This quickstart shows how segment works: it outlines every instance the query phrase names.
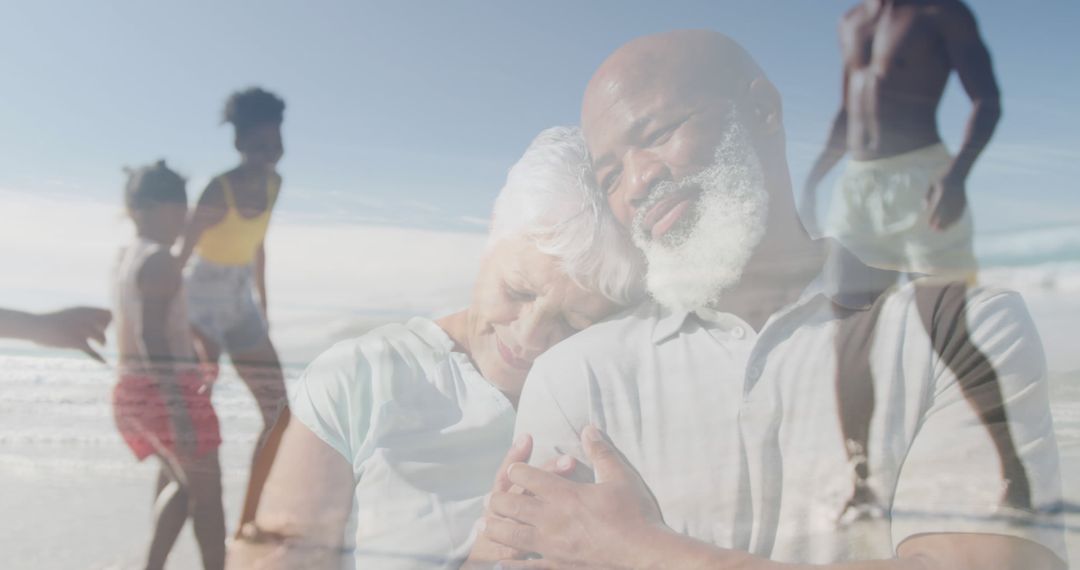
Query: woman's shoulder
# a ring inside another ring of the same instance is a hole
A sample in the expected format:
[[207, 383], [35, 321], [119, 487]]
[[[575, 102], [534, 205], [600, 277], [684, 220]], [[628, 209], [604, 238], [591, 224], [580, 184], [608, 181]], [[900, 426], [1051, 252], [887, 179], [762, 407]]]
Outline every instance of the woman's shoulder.
[[430, 319], [416, 317], [404, 322], [396, 322], [381, 325], [350, 341], [354, 347], [367, 356], [376, 356], [408, 362], [423, 362], [446, 359], [454, 344], [442, 329]]
[[433, 366], [449, 358], [449, 351], [431, 328], [438, 326], [426, 319], [413, 319], [406, 323], [394, 323], [382, 325], [354, 338], [340, 341], [317, 357], [309, 366], [301, 381], [339, 392], [361, 390], [378, 392], [380, 386], [398, 385], [416, 378], [424, 379], [430, 372]]

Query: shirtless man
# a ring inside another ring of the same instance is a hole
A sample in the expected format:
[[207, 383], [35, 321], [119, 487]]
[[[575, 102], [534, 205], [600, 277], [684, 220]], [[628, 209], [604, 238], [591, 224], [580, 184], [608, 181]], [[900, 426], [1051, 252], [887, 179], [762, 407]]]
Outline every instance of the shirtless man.
[[[839, 239], [869, 264], [895, 270], [974, 277], [976, 267], [972, 247], [972, 221], [966, 207], [965, 182], [973, 164], [990, 139], [1001, 114], [999, 94], [988, 51], [980, 38], [973, 13], [960, 0], [865, 0], [845, 14], [839, 28], [844, 64], [842, 105], [835, 118], [826, 148], [813, 166], [804, 190], [803, 220], [816, 231], [816, 188], [831, 168], [849, 151], [852, 159], [838, 184], [826, 233]], [[953, 158], [944, 147], [937, 129], [936, 112], [951, 71], [956, 71], [973, 105], [962, 146]]]

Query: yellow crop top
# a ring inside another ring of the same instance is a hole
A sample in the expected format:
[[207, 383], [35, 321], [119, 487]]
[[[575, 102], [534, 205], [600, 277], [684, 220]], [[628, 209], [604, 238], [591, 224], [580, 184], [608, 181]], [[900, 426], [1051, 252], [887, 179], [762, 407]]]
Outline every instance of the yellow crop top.
[[275, 181], [267, 181], [267, 205], [265, 211], [252, 218], [246, 218], [241, 216], [236, 206], [235, 196], [226, 176], [219, 176], [218, 181], [221, 186], [226, 206], [226, 216], [217, 224], [206, 229], [201, 236], [195, 248], [201, 258], [220, 265], [237, 266], [247, 265], [253, 262], [258, 248], [265, 238], [272, 211], [279, 189], [279, 183]]

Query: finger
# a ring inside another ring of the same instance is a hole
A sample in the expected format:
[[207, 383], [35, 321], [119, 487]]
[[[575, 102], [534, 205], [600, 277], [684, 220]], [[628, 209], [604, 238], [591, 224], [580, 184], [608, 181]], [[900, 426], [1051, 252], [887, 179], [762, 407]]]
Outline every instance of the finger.
[[520, 494], [506, 493], [495, 493], [489, 497], [488, 508], [491, 513], [533, 526], [541, 526], [540, 523], [546, 518], [545, 504], [535, 497]]
[[935, 228], [938, 222], [940, 215], [941, 205], [935, 200], [931, 201], [928, 201], [927, 207], [928, 217], [928, 223], [931, 228]]
[[479, 531], [483, 536], [496, 543], [527, 552], [534, 552], [539, 550], [538, 535], [536, 528], [511, 520], [492, 517], [486, 517], [481, 521]]
[[510, 466], [516, 463], [527, 462], [531, 454], [533, 441], [529, 434], [521, 434], [514, 441], [510, 449], [507, 453], [498, 470], [493, 488], [493, 492], [504, 492], [509, 490], [512, 484], [509, 479], [508, 471]]
[[107, 364], [104, 358], [90, 346], [86, 340], [81, 340], [77, 348], [91, 358], [103, 364]]
[[575, 484], [560, 476], [523, 463], [514, 463], [507, 470], [510, 482], [520, 487], [525, 491], [541, 497], [553, 497], [570, 492]]
[[[77, 322], [67, 327], [63, 332], [64, 335], [70, 338], [72, 343], [79, 344], [84, 341], [95, 340], [103, 344], [104, 334], [91, 323], [87, 322]], [[99, 335], [102, 340], [98, 340]]]
[[89, 321], [93, 323], [96, 327], [105, 329], [112, 320], [112, 312], [106, 309], [96, 308], [88, 308], [89, 316]]
[[[571, 478], [575, 471], [578, 465], [577, 460], [571, 456], [563, 455], [549, 459], [544, 465], [543, 470], [554, 473], [562, 477]], [[524, 489], [516, 485], [511, 485], [509, 492], [519, 494], [525, 493]]]
[[596, 477], [596, 482], [601, 483], [614, 480], [622, 480], [635, 474], [633, 470], [614, 446], [608, 440], [601, 430], [593, 425], [589, 425], [582, 431], [582, 441], [588, 461], [592, 463]]
[[104, 327], [92, 326], [88, 332], [86, 336], [94, 340], [98, 343], [102, 345], [106, 344], [106, 338], [105, 331]]
[[542, 468], [546, 471], [554, 473], [564, 477], [567, 477], [573, 473], [577, 465], [577, 460], [571, 456], [565, 455], [560, 456], [549, 459]]
[[938, 189], [936, 185], [931, 185], [928, 189], [925, 195], [924, 202], [927, 207], [930, 207], [937, 201], [936, 198], [938, 194]]

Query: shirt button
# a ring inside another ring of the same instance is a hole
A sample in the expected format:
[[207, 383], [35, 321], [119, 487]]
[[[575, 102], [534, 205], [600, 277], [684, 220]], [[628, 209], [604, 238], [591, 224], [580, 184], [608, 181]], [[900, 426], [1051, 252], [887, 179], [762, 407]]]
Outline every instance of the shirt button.
[[756, 380], [761, 376], [762, 370], [759, 365], [753, 365], [748, 368], [747, 373], [748, 378], [752, 381]]
[[736, 339], [740, 339], [744, 338], [745, 334], [745, 330], [740, 326], [735, 326], [731, 331], [731, 335]]

